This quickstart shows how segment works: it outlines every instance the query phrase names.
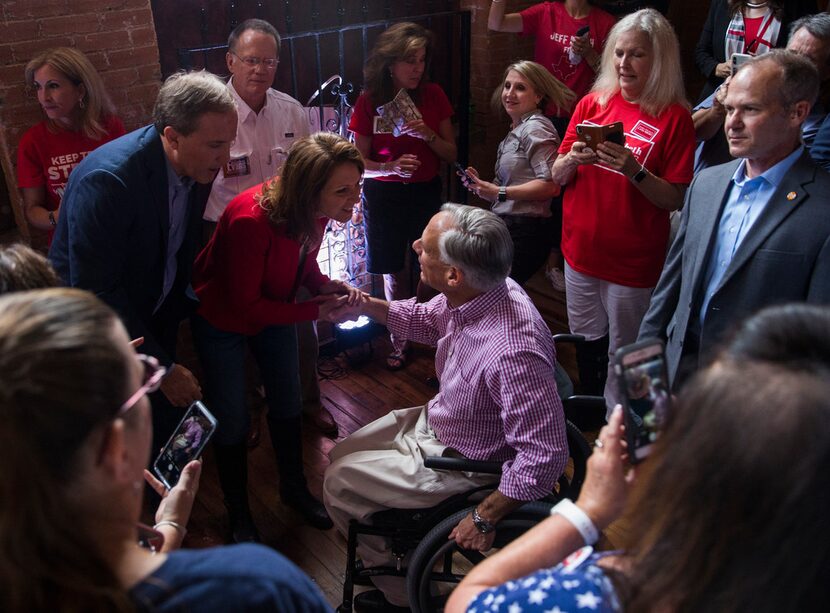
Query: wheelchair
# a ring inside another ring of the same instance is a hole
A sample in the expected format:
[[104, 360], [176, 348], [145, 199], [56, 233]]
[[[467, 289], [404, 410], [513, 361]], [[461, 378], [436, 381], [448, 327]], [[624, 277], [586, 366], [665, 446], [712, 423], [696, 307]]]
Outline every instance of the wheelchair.
[[[502, 463], [472, 460], [454, 457], [427, 457], [424, 466], [437, 470], [453, 470], [494, 475], [493, 482], [450, 497], [434, 507], [423, 509], [390, 509], [373, 514], [371, 525], [351, 520], [347, 537], [347, 560], [342, 603], [337, 609], [338, 613], [351, 613], [355, 586], [372, 586], [371, 577], [383, 575], [406, 578], [410, 609], [416, 613], [429, 613], [442, 610], [449, 593], [463, 578], [467, 571], [486, 557], [483, 553], [459, 548], [448, 536], [461, 519], [470, 514], [475, 505], [498, 486]], [[559, 479], [553, 492], [541, 500], [527, 503], [499, 521], [493, 548], [501, 548], [547, 517], [555, 503], [564, 498], [576, 499], [584, 481], [587, 460], [592, 450], [578, 427], [566, 418], [566, 433], [569, 450], [569, 460], [565, 472]], [[572, 395], [573, 386], [558, 363], [557, 381], [560, 391], [569, 394], [563, 400], [566, 416], [601, 415], [604, 422], [605, 406], [604, 398]], [[389, 539], [395, 563], [391, 565], [365, 568], [357, 558], [357, 539], [363, 535], [380, 536]], [[579, 342], [581, 338], [571, 335], [555, 335], [554, 342]]]

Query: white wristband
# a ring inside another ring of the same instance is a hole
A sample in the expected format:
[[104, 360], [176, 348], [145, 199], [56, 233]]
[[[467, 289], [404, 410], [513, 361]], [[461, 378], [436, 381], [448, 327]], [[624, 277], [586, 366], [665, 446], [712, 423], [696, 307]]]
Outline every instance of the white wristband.
[[599, 539], [599, 533], [596, 527], [587, 514], [569, 499], [563, 499], [551, 509], [550, 515], [558, 514], [562, 516], [572, 524], [578, 531], [581, 535], [586, 545], [594, 545]]
[[155, 524], [153, 528], [157, 531], [159, 527], [167, 525], [173, 528], [180, 534], [182, 539], [186, 536], [187, 532], [186, 528], [180, 524], [171, 520], [162, 520]]

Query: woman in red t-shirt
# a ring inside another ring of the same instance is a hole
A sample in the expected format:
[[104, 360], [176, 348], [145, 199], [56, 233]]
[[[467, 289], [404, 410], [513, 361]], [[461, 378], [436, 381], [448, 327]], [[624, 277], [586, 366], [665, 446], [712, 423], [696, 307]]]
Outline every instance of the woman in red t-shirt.
[[[414, 278], [418, 270], [417, 258], [410, 245], [419, 237], [432, 216], [440, 210], [442, 187], [438, 174], [441, 161], [454, 163], [457, 152], [451, 117], [454, 111], [441, 87], [427, 80], [432, 50], [431, 33], [417, 24], [404, 22], [393, 25], [379, 36], [364, 66], [364, 90], [356, 102], [349, 128], [354, 134], [355, 144], [363, 156], [366, 167], [364, 189], [368, 250], [367, 267], [370, 273], [383, 274], [386, 300], [406, 299], [418, 293], [420, 299], [429, 296], [429, 290]], [[377, 108], [392, 101], [401, 90], [406, 91], [422, 116], [393, 129], [381, 123]], [[393, 338], [393, 351], [386, 361], [390, 369], [397, 370], [405, 365], [407, 344]]]
[[88, 153], [105, 143], [124, 134], [124, 126], [118, 118], [100, 77], [84, 54], [72, 48], [62, 47], [46, 51], [29, 62], [25, 69], [26, 85], [35, 90], [46, 119], [28, 130], [22, 137], [18, 147], [17, 182], [22, 194], [25, 216], [33, 228], [50, 232], [50, 239], [58, 217], [60, 204], [70, 173]]
[[[669, 236], [669, 212], [681, 208], [686, 187], [691, 182], [695, 141], [694, 130], [684, 91], [677, 38], [669, 22], [654, 9], [645, 9], [624, 17], [611, 31], [603, 56], [601, 70], [593, 90], [578, 103], [552, 168], [553, 180], [567, 186], [563, 203], [562, 251], [566, 262], [565, 277], [570, 331], [586, 336], [587, 341], [579, 346], [577, 357], [581, 385], [591, 394], [603, 390], [610, 409], [619, 395], [612, 371], [607, 370], [608, 356], [635, 339], [663, 265]], [[604, 125], [622, 122], [625, 145], [607, 141], [596, 144], [596, 152], [577, 138], [578, 124]]]

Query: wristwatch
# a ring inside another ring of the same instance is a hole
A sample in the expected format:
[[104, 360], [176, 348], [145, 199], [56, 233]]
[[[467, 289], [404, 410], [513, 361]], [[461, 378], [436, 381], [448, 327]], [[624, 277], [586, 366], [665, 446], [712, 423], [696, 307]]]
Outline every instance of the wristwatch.
[[506, 186], [501, 186], [499, 187], [498, 196], [498, 202], [506, 202], [507, 198], [506, 190]]
[[486, 534], [494, 532], [496, 528], [494, 524], [491, 523], [484, 519], [480, 516], [476, 507], [472, 512], [472, 518], [474, 525], [478, 531], [482, 534]]
[[648, 174], [644, 166], [641, 166], [640, 170], [630, 178], [636, 183], [641, 183], [645, 178]]

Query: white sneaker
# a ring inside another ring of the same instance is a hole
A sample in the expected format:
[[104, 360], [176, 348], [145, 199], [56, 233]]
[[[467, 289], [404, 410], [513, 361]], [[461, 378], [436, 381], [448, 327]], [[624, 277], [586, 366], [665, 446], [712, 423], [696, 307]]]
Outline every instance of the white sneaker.
[[564, 273], [561, 269], [557, 267], [546, 269], [545, 276], [550, 282], [554, 290], [565, 293], [566, 289]]

